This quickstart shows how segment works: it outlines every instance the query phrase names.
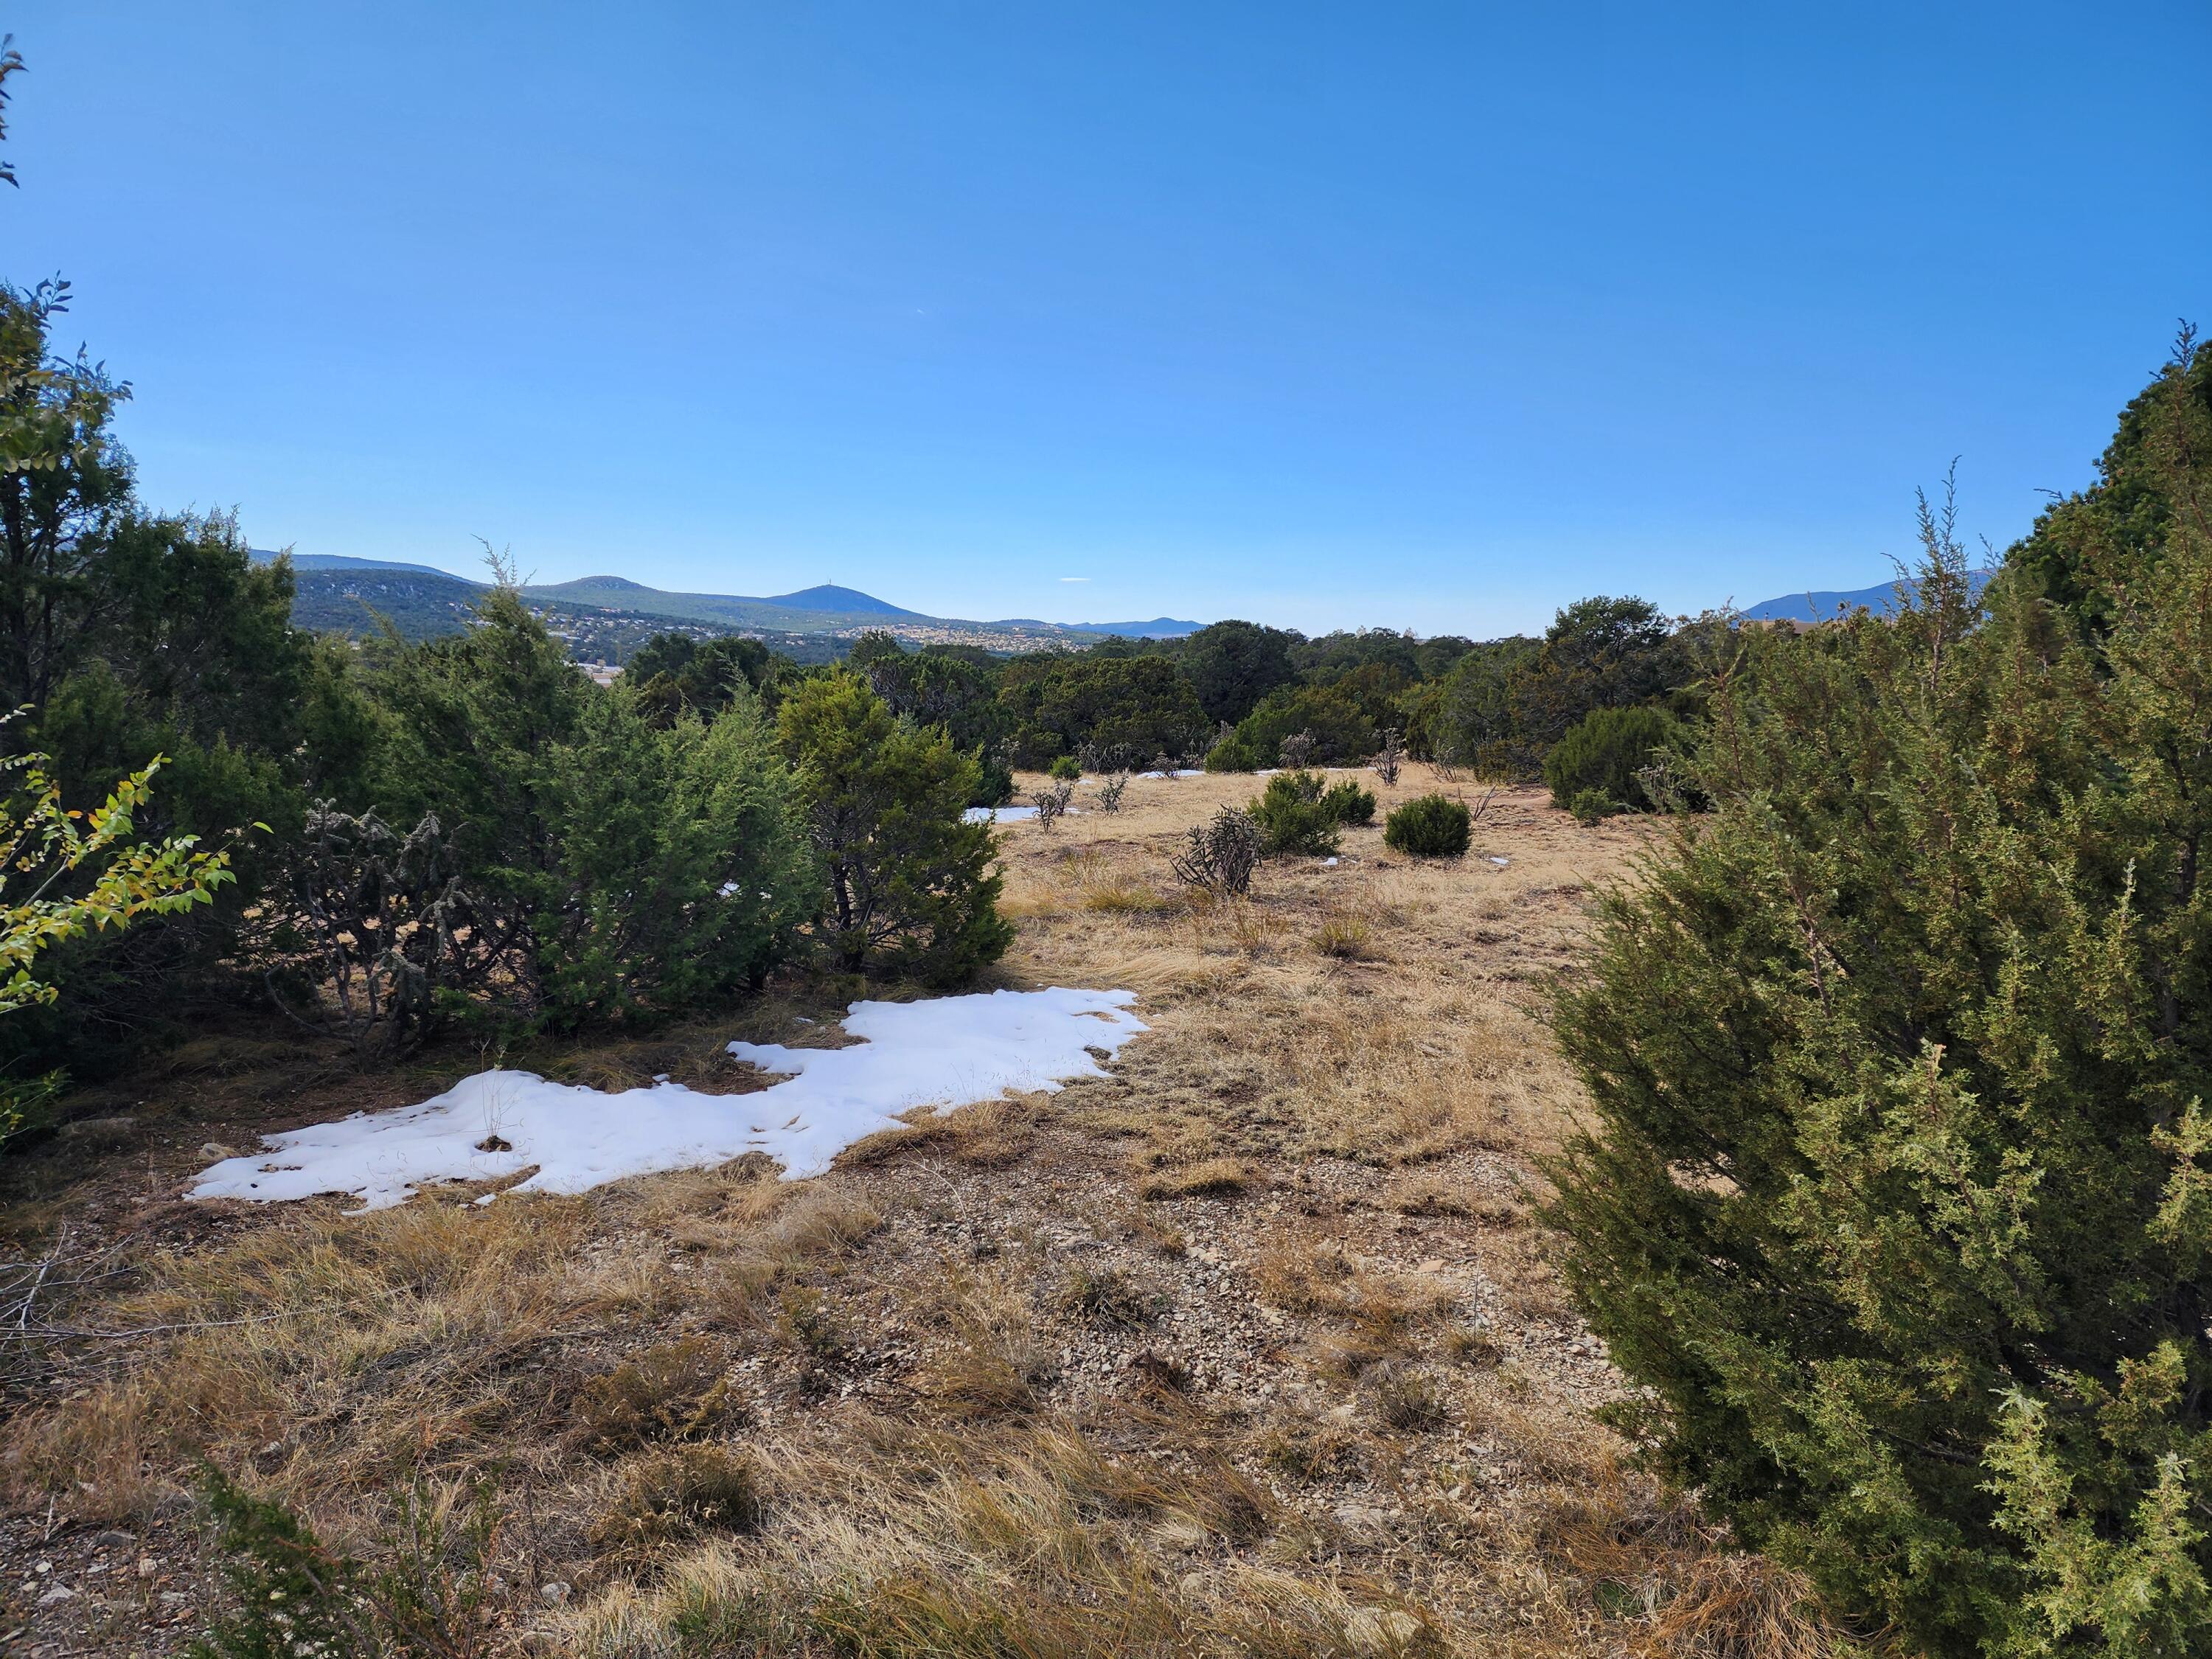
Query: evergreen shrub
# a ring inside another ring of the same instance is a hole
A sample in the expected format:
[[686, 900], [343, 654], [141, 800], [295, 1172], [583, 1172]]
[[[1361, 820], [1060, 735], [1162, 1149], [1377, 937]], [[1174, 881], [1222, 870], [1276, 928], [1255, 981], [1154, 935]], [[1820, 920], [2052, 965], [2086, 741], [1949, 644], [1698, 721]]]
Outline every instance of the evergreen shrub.
[[1680, 724], [1662, 710], [1650, 707], [1597, 708], [1571, 728], [1545, 757], [1543, 770], [1553, 805], [1575, 812], [1578, 819], [1602, 816], [1623, 810], [1650, 810], [1655, 804], [1648, 797], [1638, 775], [1656, 754], [1663, 753], [1677, 740]]
[[1975, 599], [1946, 511], [1923, 514], [1929, 555], [1913, 607], [1806, 634], [1745, 636], [1751, 659], [1715, 686], [1695, 777], [1711, 807], [1603, 905], [1595, 962], [1559, 995], [1555, 1024], [1595, 1107], [1592, 1123], [1551, 1167], [1572, 1293], [1634, 1388], [1616, 1417], [1747, 1541], [1803, 1569], [1844, 1615], [1936, 1656], [2205, 1655], [2212, 1640], [2212, 901], [2203, 873], [2212, 795], [2212, 363], [2191, 343], [2124, 422], [2099, 485], [2045, 518], [2065, 532], [2063, 604], [2033, 545]]
[[1386, 846], [1412, 857], [1462, 857], [1469, 847], [1471, 818], [1468, 808], [1462, 803], [1440, 794], [1431, 794], [1410, 799], [1393, 811], [1386, 820], [1384, 836]]

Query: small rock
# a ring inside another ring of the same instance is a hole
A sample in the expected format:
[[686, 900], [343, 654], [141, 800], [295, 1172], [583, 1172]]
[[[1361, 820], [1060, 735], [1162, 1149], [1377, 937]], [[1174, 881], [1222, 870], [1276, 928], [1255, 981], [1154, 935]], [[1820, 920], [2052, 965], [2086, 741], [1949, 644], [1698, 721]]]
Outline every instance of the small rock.
[[1441, 1273], [1444, 1269], [1445, 1264], [1441, 1258], [1430, 1258], [1419, 1262], [1417, 1271], [1423, 1273]]
[[137, 1540], [132, 1534], [112, 1529], [100, 1532], [94, 1541], [100, 1546], [113, 1548], [127, 1547], [135, 1545]]
[[136, 1568], [137, 1575], [143, 1579], [153, 1577], [158, 1571], [158, 1564], [155, 1558], [149, 1556], [141, 1556], [137, 1561]]
[[210, 1141], [202, 1145], [198, 1151], [199, 1157], [215, 1160], [222, 1160], [240, 1156], [234, 1148], [219, 1142]]
[[74, 1598], [76, 1593], [63, 1583], [56, 1581], [38, 1598], [37, 1605], [42, 1607], [55, 1606]]
[[571, 1587], [567, 1582], [556, 1580], [541, 1585], [539, 1593], [545, 1601], [556, 1605], [566, 1601], [571, 1593]]

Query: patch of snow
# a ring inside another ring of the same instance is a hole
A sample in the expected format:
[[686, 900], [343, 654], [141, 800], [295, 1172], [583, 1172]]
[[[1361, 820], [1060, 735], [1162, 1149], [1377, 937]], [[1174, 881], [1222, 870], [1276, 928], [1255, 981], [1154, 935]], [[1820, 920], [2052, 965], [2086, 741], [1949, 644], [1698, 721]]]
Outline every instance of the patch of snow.
[[1322, 867], [1337, 867], [1340, 862], [1340, 857], [1331, 856], [1321, 860]]
[[1500, 868], [1508, 867], [1510, 860], [1506, 857], [1496, 855], [1488, 855], [1487, 861]]
[[1170, 772], [1157, 770], [1144, 771], [1135, 775], [1141, 778], [1156, 780], [1188, 778], [1205, 775], [1202, 769], [1185, 769]]
[[834, 1050], [732, 1042], [727, 1051], [786, 1079], [755, 1093], [718, 1097], [665, 1083], [610, 1094], [504, 1068], [477, 1073], [423, 1104], [264, 1136], [264, 1153], [227, 1158], [203, 1171], [187, 1196], [277, 1200], [344, 1191], [362, 1199], [361, 1212], [392, 1206], [428, 1184], [534, 1175], [507, 1191], [576, 1194], [629, 1176], [719, 1164], [757, 1150], [781, 1161], [786, 1180], [820, 1174], [843, 1148], [921, 1109], [948, 1109], [1018, 1091], [1057, 1091], [1069, 1078], [1104, 1075], [1094, 1049], [1110, 1059], [1130, 1037], [1148, 1029], [1131, 1011], [1134, 993], [1055, 988], [1035, 992], [1000, 991], [903, 1004], [865, 1000], [850, 1005], [843, 1026], [860, 1042]]
[[963, 811], [963, 817], [965, 823], [1010, 822], [1035, 817], [1038, 810], [1034, 806], [1009, 805], [998, 807], [969, 807]]

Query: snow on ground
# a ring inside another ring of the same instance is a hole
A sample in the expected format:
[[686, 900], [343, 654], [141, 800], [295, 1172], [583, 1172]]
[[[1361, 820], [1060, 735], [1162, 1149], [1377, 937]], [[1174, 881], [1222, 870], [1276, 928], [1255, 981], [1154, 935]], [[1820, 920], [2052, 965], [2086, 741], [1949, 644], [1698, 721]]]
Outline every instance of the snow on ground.
[[1178, 779], [1206, 775], [1201, 769], [1181, 769], [1171, 772], [1155, 770], [1139, 773], [1137, 776], [1146, 779]]
[[1018, 1091], [1057, 1091], [1067, 1079], [1104, 1074], [1098, 1061], [1147, 1027], [1131, 1012], [1134, 993], [1054, 988], [1034, 992], [1000, 991], [903, 1004], [865, 1000], [850, 1005], [843, 1027], [861, 1042], [836, 1050], [730, 1042], [729, 1053], [784, 1079], [754, 1094], [707, 1095], [671, 1083], [609, 1094], [508, 1069], [481, 1072], [423, 1104], [264, 1136], [265, 1153], [228, 1158], [203, 1171], [187, 1196], [276, 1200], [343, 1191], [361, 1198], [362, 1212], [396, 1205], [425, 1185], [535, 1174], [507, 1191], [574, 1194], [634, 1175], [717, 1164], [758, 1150], [782, 1162], [787, 1180], [820, 1174], [843, 1148], [921, 1109], [948, 1109]]
[[1038, 810], [1036, 806], [1007, 805], [998, 807], [969, 807], [963, 811], [963, 821], [968, 823], [1010, 822], [1035, 817]]

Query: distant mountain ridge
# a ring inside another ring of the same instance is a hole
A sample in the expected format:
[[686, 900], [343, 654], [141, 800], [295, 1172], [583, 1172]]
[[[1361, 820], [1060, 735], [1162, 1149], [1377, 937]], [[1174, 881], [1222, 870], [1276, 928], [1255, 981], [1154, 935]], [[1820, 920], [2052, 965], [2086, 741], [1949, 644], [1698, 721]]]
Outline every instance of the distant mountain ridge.
[[[856, 589], [828, 584], [766, 598], [668, 592], [610, 574], [523, 587], [526, 599], [568, 611], [676, 620], [725, 630], [754, 630], [793, 635], [841, 635], [877, 626], [918, 641], [974, 635], [998, 649], [1019, 649], [1075, 636], [1181, 637], [1205, 624], [1162, 617], [1146, 623], [1054, 623], [1029, 618], [976, 622], [935, 617], [900, 607]], [[398, 613], [441, 621], [433, 632], [452, 632], [485, 583], [420, 564], [331, 555], [294, 554], [291, 560], [300, 580], [296, 611], [305, 626], [355, 629], [350, 623], [364, 603], [402, 623], [402, 632], [415, 633]], [[255, 549], [255, 560], [271, 562], [278, 554]]]
[[[1748, 620], [1826, 621], [1853, 610], [1864, 609], [1883, 614], [1898, 608], [1901, 591], [1908, 601], [1917, 594], [1920, 583], [1915, 578], [1852, 591], [1820, 591], [1768, 599], [1744, 608], [1741, 614]], [[1969, 590], [1978, 598], [1995, 572], [1989, 570], [1968, 572]]]

